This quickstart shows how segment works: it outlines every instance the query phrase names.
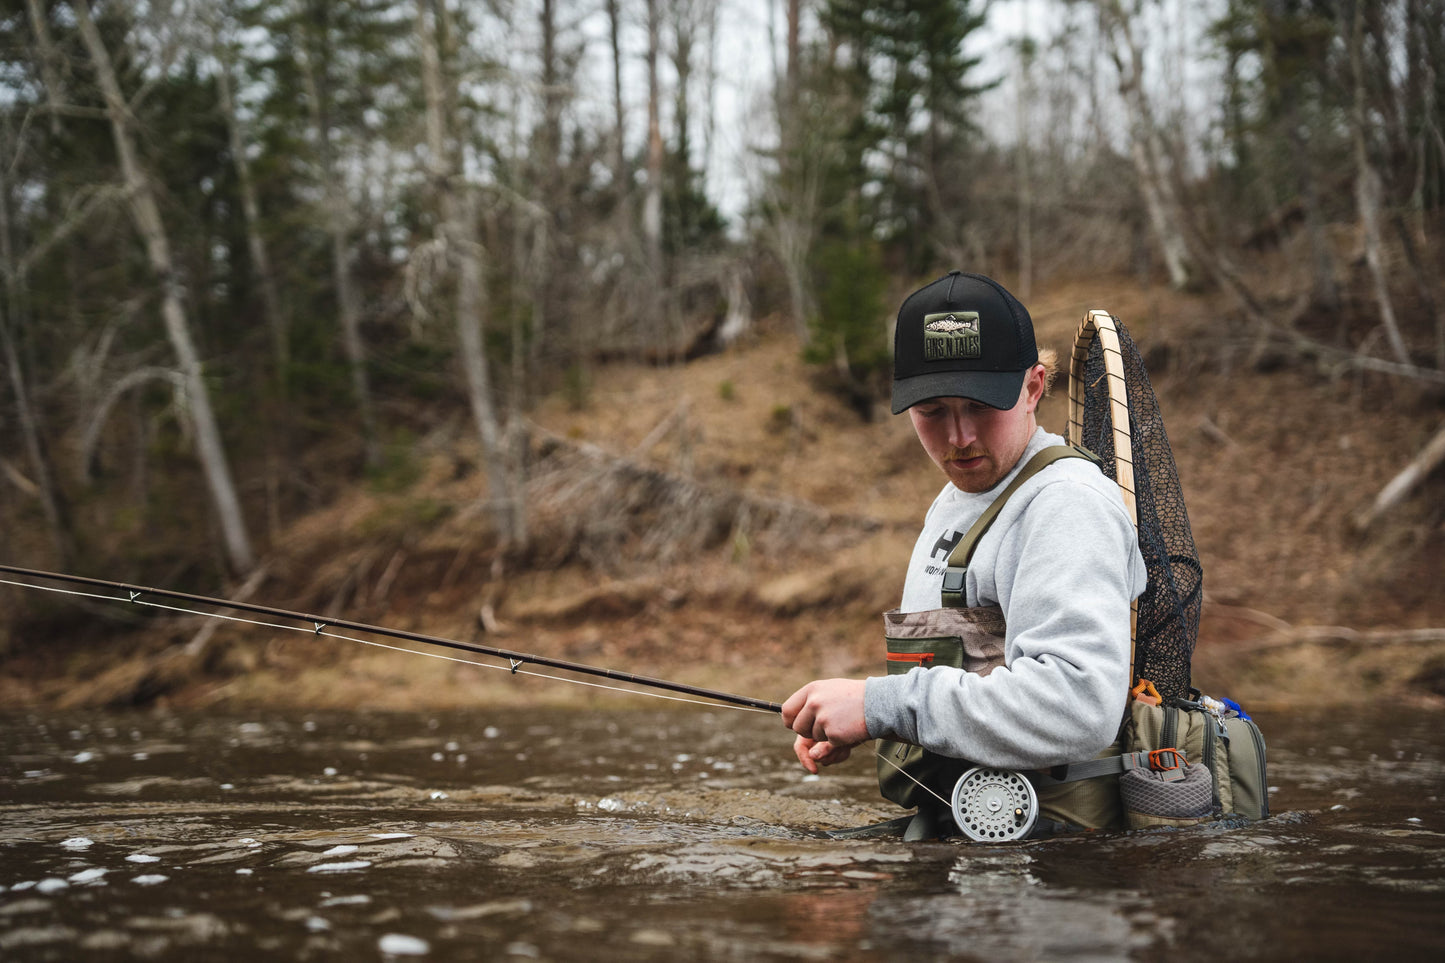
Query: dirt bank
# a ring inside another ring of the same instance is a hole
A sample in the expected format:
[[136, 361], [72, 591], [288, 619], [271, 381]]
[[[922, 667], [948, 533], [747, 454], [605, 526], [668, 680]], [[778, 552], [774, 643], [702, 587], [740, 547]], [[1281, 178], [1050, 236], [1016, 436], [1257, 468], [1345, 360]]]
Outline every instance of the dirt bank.
[[[361, 485], [280, 533], [267, 556], [263, 576], [244, 588], [253, 600], [601, 664], [776, 700], [817, 675], [862, 674], [876, 670], [878, 613], [894, 604], [917, 522], [941, 482], [904, 423], [880, 406], [870, 422], [816, 389], [794, 341], [763, 326], [760, 335], [733, 350], [673, 368], [619, 365], [593, 370], [583, 405], [550, 398], [538, 409], [533, 545], [524, 558], [499, 559], [487, 531], [484, 482], [465, 421], [454, 413], [417, 445], [415, 481], [386, 491]], [[1445, 516], [1438, 477], [1370, 531], [1356, 532], [1349, 522], [1440, 426], [1440, 401], [1382, 376], [1337, 377], [1266, 353], [1229, 323], [1222, 301], [1113, 281], [1053, 285], [1032, 304], [1041, 342], [1066, 354], [1085, 310], [1104, 307], [1123, 319], [1146, 352], [1175, 453], [1205, 573], [1206, 605], [1195, 673], [1198, 684], [1243, 699], [1279, 703], [1445, 697], [1445, 594], [1439, 591]], [[477, 667], [400, 655], [343, 642], [240, 626], [216, 629], [181, 620], [123, 635], [57, 600], [30, 614], [4, 663], [0, 699], [8, 706], [151, 702], [403, 707], [623, 698]], [[1057, 389], [1041, 413], [1046, 428], [1063, 431], [1065, 392]]]

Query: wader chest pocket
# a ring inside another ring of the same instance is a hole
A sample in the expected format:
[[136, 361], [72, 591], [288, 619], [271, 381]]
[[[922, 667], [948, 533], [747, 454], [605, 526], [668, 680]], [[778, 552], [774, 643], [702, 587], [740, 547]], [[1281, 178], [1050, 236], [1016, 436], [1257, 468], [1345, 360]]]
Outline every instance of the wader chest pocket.
[[930, 651], [917, 653], [903, 652], [895, 653], [891, 652], [886, 655], [888, 674], [899, 674], [907, 671], [916, 666], [927, 668], [932, 667], [935, 662], [935, 653]]
[[964, 657], [962, 640], [956, 636], [914, 639], [887, 639], [887, 650], [886, 660], [888, 675], [903, 674], [915, 667], [930, 668], [938, 664], [962, 669]]

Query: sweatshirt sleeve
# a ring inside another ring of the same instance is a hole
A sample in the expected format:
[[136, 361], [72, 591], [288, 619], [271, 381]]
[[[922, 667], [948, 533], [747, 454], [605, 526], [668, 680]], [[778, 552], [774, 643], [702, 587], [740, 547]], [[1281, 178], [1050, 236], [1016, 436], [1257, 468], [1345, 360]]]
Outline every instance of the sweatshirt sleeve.
[[913, 670], [907, 674], [867, 679], [865, 692], [865, 717], [870, 737], [899, 739], [947, 756], [1005, 768], [1036, 768], [1091, 758], [1114, 740], [1124, 710], [1130, 662], [1130, 602], [1144, 590], [1145, 572], [1132, 524], [1116, 496], [1066, 477], [1043, 485], [998, 539], [990, 586], [981, 585], [985, 603], [991, 587], [1006, 617], [1005, 664], [985, 677], [946, 667]]

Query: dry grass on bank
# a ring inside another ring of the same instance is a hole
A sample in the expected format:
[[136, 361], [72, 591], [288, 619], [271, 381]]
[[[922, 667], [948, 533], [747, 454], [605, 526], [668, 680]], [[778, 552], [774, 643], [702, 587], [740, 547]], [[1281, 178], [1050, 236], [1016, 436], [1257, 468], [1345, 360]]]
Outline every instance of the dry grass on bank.
[[[878, 614], [895, 603], [916, 526], [941, 481], [904, 422], [885, 413], [867, 422], [815, 388], [793, 340], [766, 331], [744, 345], [680, 367], [617, 364], [594, 371], [585, 406], [549, 398], [535, 414], [541, 451], [533, 488], [533, 547], [525, 559], [502, 563], [492, 549], [469, 432], [443, 427], [416, 445], [417, 481], [385, 494], [360, 485], [284, 531], [271, 548], [254, 601], [592, 663], [777, 700], [811, 677], [871, 673], [878, 662]], [[1050, 285], [1031, 302], [1040, 342], [1066, 355], [1079, 319], [1090, 308], [1108, 308], [1126, 323], [1147, 355], [1177, 460], [1205, 573], [1207, 602], [1195, 678], [1215, 690], [1273, 703], [1445, 697], [1445, 637], [1425, 630], [1445, 625], [1445, 593], [1439, 592], [1445, 516], [1437, 477], [1372, 531], [1356, 534], [1347, 523], [1439, 427], [1440, 402], [1380, 375], [1331, 380], [1305, 365], [1260, 366], [1228, 323], [1223, 301], [1109, 280]], [[551, 701], [612, 705], [626, 697], [322, 639], [225, 627], [197, 645], [198, 624], [177, 622], [103, 650], [41, 647], [19, 639], [0, 676], [0, 703], [75, 706], [149, 701], [397, 708]], [[1040, 418], [1051, 431], [1064, 427], [1064, 391], [1057, 388]]]

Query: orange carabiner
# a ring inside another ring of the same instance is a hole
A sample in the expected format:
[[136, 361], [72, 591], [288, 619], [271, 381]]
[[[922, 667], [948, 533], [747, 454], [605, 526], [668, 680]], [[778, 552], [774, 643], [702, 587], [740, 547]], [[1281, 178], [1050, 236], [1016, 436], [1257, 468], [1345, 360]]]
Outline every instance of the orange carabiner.
[[1187, 759], [1181, 751], [1171, 746], [1150, 751], [1148, 757], [1150, 770], [1157, 772], [1165, 772], [1185, 768], [1187, 764]]
[[1146, 679], [1140, 679], [1139, 683], [1130, 691], [1131, 698], [1148, 705], [1157, 706], [1162, 703], [1162, 698], [1152, 682]]

